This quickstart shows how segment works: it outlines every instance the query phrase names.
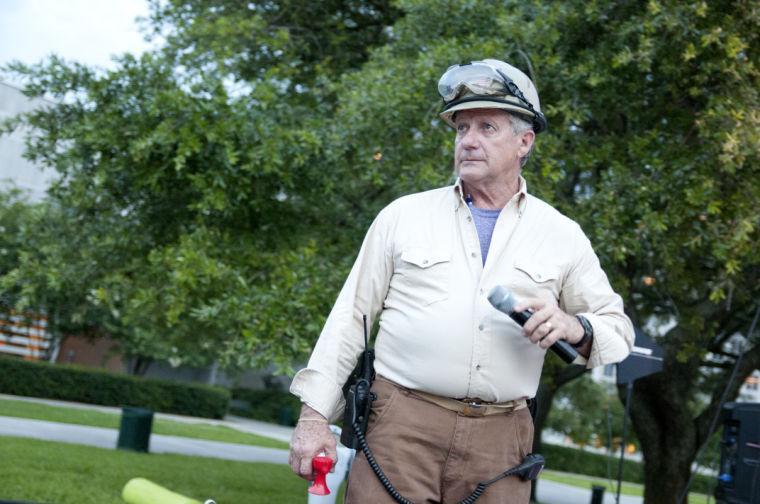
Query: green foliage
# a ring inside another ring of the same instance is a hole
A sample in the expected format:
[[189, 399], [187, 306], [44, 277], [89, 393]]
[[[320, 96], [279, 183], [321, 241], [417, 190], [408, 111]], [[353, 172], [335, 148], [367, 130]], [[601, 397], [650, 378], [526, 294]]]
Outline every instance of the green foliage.
[[[610, 456], [558, 445], [543, 444], [542, 453], [546, 460], [547, 469], [604, 478], [616, 481], [619, 461], [619, 453], [614, 456]], [[623, 469], [623, 477], [624, 481], [636, 483], [645, 483], [644, 465], [634, 460], [625, 459]], [[715, 479], [702, 475], [696, 475], [691, 487], [692, 492], [712, 494], [716, 484]]]
[[[41, 211], [41, 205], [34, 205], [25, 202], [25, 194], [17, 188], [11, 188], [0, 192], [0, 278], [6, 276], [16, 268], [29, 245], [21, 238], [29, 227], [34, 225], [35, 215]], [[0, 289], [0, 309], [7, 312], [15, 305], [16, 299], [11, 293]]]
[[23, 245], [16, 240], [22, 228], [27, 225], [35, 207], [24, 202], [24, 194], [20, 189], [11, 189], [0, 192], [0, 275], [5, 275], [17, 265]]
[[[616, 478], [620, 454], [611, 456], [559, 445], [543, 444], [542, 453], [547, 462], [546, 467], [551, 470], [570, 472], [584, 475], [614, 479]], [[627, 459], [624, 463], [623, 473], [625, 482], [643, 483], [643, 465], [633, 460]]]
[[[363, 169], [361, 177], [393, 194], [442, 180], [451, 155], [450, 134], [436, 117], [438, 107], [433, 85], [440, 72], [453, 62], [489, 56], [506, 58], [534, 74], [550, 129], [538, 137], [536, 154], [524, 171], [530, 190], [581, 223], [617, 291], [624, 296], [628, 313], [638, 327], [671, 327], [668, 333], [657, 339], [666, 349], [665, 369], [654, 386], [637, 388], [634, 421], [648, 462], [648, 502], [673, 502], [685, 484], [697, 447], [705, 441], [713, 407], [691, 409], [699, 395], [708, 390], [714, 406], [726, 383], [731, 356], [723, 353], [725, 341], [737, 331], [747, 331], [760, 291], [760, 233], [760, 168], [756, 147], [760, 138], [757, 6], [750, 2], [506, 2], [438, 2], [411, 0], [399, 2], [406, 15], [393, 26], [394, 41], [373, 53], [360, 72], [350, 73], [342, 80], [336, 128], [344, 127], [338, 138], [348, 138], [346, 155]], [[750, 372], [760, 350], [756, 339], [740, 376]], [[383, 152], [382, 164], [372, 160], [372, 151]]]
[[[333, 294], [363, 229], [376, 210], [397, 195], [443, 183], [450, 177], [451, 136], [437, 116], [439, 104], [433, 83], [449, 63], [487, 55], [507, 58], [534, 73], [551, 126], [526, 173], [532, 189], [582, 223], [636, 319], [676, 319], [681, 328], [710, 337], [728, 318], [723, 308], [731, 302], [733, 318], [743, 322], [757, 289], [758, 162], [757, 68], [753, 57], [756, 40], [749, 3], [544, 3], [438, 2], [406, 0], [392, 8], [383, 3], [333, 2], [311, 10], [291, 9], [288, 2], [261, 3], [155, 2], [149, 23], [154, 34], [166, 36], [165, 46], [138, 59], [124, 54], [117, 69], [105, 74], [55, 58], [35, 67], [13, 64], [8, 69], [27, 79], [29, 94], [56, 96], [61, 104], [19, 118], [44, 134], [28, 138], [30, 159], [56, 168], [63, 179], [50, 191], [66, 241], [40, 231], [40, 252], [19, 258], [20, 266], [3, 281], [7, 290], [25, 290], [28, 305], [65, 288], [88, 308], [61, 314], [61, 324], [83, 320], [137, 343], [134, 351], [165, 358], [207, 360], [217, 351], [188, 351], [198, 339], [188, 328], [196, 325], [212, 348], [235, 355], [257, 352], [287, 368], [286, 358], [304, 354], [332, 296], [281, 301], [290, 308], [309, 307], [308, 328], [269, 303], [273, 291], [292, 283], [298, 291], [317, 283]], [[211, 312], [234, 313], [237, 290], [267, 317], [246, 316], [232, 324], [209, 322]], [[243, 331], [282, 341], [291, 349], [277, 356]], [[704, 354], [704, 345], [678, 341], [681, 360]], [[274, 269], [293, 270], [297, 274], [282, 286], [267, 273]], [[252, 327], [261, 320], [278, 320], [277, 333]], [[156, 348], [146, 343], [159, 332], [170, 336]], [[190, 260], [197, 270], [177, 266]]]
[[[560, 388], [556, 395], [545, 426], [555, 431], [571, 438], [574, 443], [581, 445], [606, 446], [618, 447], [622, 438], [622, 428], [624, 409], [617, 397], [617, 393], [608, 386], [594, 381], [587, 374]], [[629, 429], [626, 442], [637, 444], [635, 437]]]
[[[407, 13], [394, 27], [396, 40], [374, 53], [361, 72], [349, 73], [342, 83], [338, 123], [346, 122], [347, 148], [361, 159], [362, 177], [377, 180], [377, 184], [398, 193], [443, 180], [450, 155], [450, 136], [435, 116], [438, 109], [433, 83], [450, 61], [460, 61], [485, 54], [509, 58], [525, 68], [529, 56], [551, 127], [538, 138], [537, 154], [525, 172], [532, 189], [581, 222], [637, 320], [652, 316], [679, 317], [689, 328], [706, 326], [706, 315], [689, 308], [710, 295], [718, 285], [732, 285], [734, 309], [742, 299], [749, 312], [749, 301], [757, 291], [757, 236], [759, 184], [756, 144], [758, 140], [758, 72], [747, 50], [757, 38], [739, 5], [722, 8], [717, 4], [588, 4], [583, 2], [481, 3], [453, 3], [446, 8], [434, 8], [430, 2], [408, 1], [400, 4]], [[692, 45], [699, 47], [699, 65], [686, 63], [685, 50]], [[383, 165], [371, 160], [374, 149], [383, 152]], [[652, 276], [655, 284], [644, 285], [643, 277]], [[715, 303], [709, 314], [720, 312], [720, 303]]]
[[326, 106], [335, 100], [329, 85], [342, 72], [362, 64], [372, 46], [387, 40], [385, 27], [401, 13], [384, 1], [349, 1], [294, 8], [291, 2], [154, 2], [148, 30], [166, 40], [162, 47], [139, 58], [121, 55], [116, 71], [103, 73], [53, 57], [38, 66], [11, 64], [8, 70], [26, 78], [28, 94], [52, 96], [60, 104], [7, 122], [6, 130], [25, 122], [42, 134], [28, 137], [29, 159], [57, 170], [61, 177], [51, 190], [47, 210], [19, 240], [31, 245], [2, 279], [1, 287], [20, 309], [46, 309], [56, 333], [106, 334], [121, 341], [125, 354], [168, 360], [174, 364], [206, 365], [217, 360], [226, 368], [238, 369], [274, 363], [284, 373], [309, 351], [371, 216], [334, 203], [327, 195], [341, 183], [339, 170], [330, 170], [324, 154]]
[[233, 402], [230, 409], [233, 414], [268, 422], [289, 425], [295, 425], [301, 406], [301, 400], [286, 391], [277, 389], [255, 390], [240, 388], [236, 388], [232, 390]]
[[230, 397], [229, 391], [216, 387], [143, 378], [114, 374], [102, 370], [66, 365], [53, 365], [42, 362], [25, 361], [17, 358], [0, 357], [0, 393], [80, 402], [110, 406], [130, 406], [143, 407], [160, 412], [221, 419], [226, 413]]
[[329, 0], [316, 3], [305, 3], [293, 0], [240, 2], [197, 0], [190, 2], [183, 0], [164, 2], [151, 0], [150, 32], [165, 39], [168, 52], [179, 66], [203, 68], [207, 72], [212, 69], [226, 75], [249, 82], [263, 82], [275, 77], [281, 82], [279, 88], [287, 93], [302, 93], [304, 99], [310, 99], [301, 86], [312, 87], [320, 80], [359, 66], [366, 59], [368, 48], [381, 45], [389, 40], [385, 29], [402, 13], [387, 0]]

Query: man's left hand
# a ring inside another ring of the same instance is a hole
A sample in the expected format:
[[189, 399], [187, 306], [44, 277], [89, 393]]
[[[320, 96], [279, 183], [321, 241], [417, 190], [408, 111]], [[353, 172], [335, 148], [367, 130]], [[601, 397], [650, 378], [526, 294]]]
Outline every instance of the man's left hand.
[[547, 349], [558, 340], [563, 339], [572, 344], [579, 342], [585, 333], [581, 324], [575, 317], [564, 312], [553, 302], [537, 298], [529, 298], [521, 301], [515, 307], [515, 311], [519, 312], [529, 309], [534, 310], [534, 314], [530, 317], [523, 327], [523, 333], [532, 342], [539, 345], [542, 349]]

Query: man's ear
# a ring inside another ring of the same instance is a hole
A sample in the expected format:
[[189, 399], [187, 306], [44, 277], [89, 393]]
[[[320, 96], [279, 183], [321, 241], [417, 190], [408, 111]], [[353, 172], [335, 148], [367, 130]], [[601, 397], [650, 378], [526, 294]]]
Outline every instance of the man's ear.
[[535, 132], [532, 130], [527, 130], [522, 132], [520, 136], [520, 141], [519, 156], [520, 158], [524, 157], [529, 154], [535, 139]]

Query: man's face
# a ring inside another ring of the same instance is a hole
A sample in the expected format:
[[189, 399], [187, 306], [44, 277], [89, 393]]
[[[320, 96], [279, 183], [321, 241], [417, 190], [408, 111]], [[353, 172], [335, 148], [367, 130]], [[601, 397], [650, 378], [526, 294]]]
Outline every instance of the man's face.
[[455, 118], [456, 129], [455, 150], [455, 169], [458, 176], [466, 183], [479, 185], [500, 184], [516, 178], [520, 170], [520, 159], [528, 154], [535, 135], [531, 130], [515, 135], [508, 114], [500, 109], [476, 109], [457, 112]]

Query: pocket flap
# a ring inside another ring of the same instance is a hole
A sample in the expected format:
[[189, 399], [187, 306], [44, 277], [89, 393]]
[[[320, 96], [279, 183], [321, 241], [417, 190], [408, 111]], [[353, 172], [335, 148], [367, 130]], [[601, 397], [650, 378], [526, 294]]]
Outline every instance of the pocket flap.
[[414, 248], [409, 248], [402, 251], [401, 256], [401, 260], [422, 268], [427, 268], [433, 265], [450, 261], [450, 252], [438, 249]]
[[537, 283], [540, 283], [559, 279], [560, 274], [560, 270], [558, 266], [543, 264], [528, 260], [515, 260], [515, 268], [527, 274], [531, 279]]

